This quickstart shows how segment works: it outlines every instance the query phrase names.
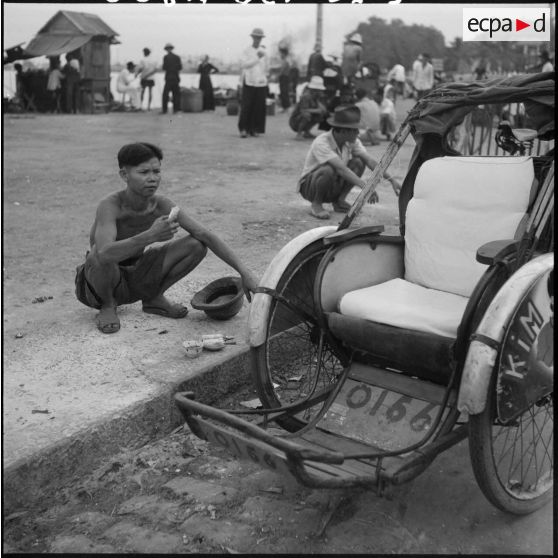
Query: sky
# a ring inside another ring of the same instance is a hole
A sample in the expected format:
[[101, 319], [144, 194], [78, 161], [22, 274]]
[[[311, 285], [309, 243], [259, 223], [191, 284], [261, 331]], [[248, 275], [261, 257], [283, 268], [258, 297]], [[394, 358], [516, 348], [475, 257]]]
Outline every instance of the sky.
[[[236, 61], [244, 48], [250, 44], [249, 34], [255, 26], [262, 28], [266, 35], [263, 44], [272, 47], [287, 36], [291, 37], [294, 55], [304, 62], [312, 51], [315, 39], [317, 4], [296, 4], [296, 0], [290, 0], [288, 4], [281, 0], [277, 0], [275, 4], [265, 4], [260, 0], [251, 0], [246, 4], [230, 2], [215, 4], [202, 4], [200, 0], [179, 0], [173, 5], [167, 5], [161, 0], [151, 0], [146, 3], [101, 3], [89, 4], [76, 2], [54, 3], [47, 2], [33, 3], [3, 2], [3, 43], [5, 48], [21, 43], [27, 44], [44, 24], [60, 9], [96, 13], [117, 33], [122, 44], [113, 46], [111, 50], [112, 62], [138, 61], [142, 56], [141, 49], [148, 46], [155, 56], [164, 56], [164, 43], [173, 42], [176, 53], [182, 56], [207, 54], [225, 62]], [[410, 25], [414, 23], [433, 27], [442, 32], [448, 45], [457, 37], [462, 36], [462, 9], [475, 4], [426, 3], [422, 4], [395, 4], [366, 2], [362, 4], [323, 4], [323, 54], [340, 53], [345, 36], [356, 29], [357, 25], [373, 16], [379, 17], [387, 21], [397, 18]], [[524, 4], [533, 7], [548, 7], [548, 4]], [[495, 4], [503, 8], [507, 4]], [[482, 4], [488, 8], [492, 4]]]

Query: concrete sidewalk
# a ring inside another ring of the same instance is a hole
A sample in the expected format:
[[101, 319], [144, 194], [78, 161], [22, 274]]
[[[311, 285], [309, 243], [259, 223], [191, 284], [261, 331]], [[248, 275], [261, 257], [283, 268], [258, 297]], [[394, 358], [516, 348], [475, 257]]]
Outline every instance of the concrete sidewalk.
[[[211, 402], [249, 380], [248, 346], [246, 338], [248, 305], [235, 317], [227, 321], [212, 321], [202, 312], [192, 310], [185, 320], [171, 320], [143, 313], [139, 303], [120, 309], [122, 328], [117, 334], [104, 335], [97, 331], [92, 319], [93, 313], [76, 304], [57, 308], [53, 307], [38, 329], [35, 322], [27, 335], [25, 323], [12, 323], [4, 333], [3, 450], [4, 479], [3, 490], [4, 512], [9, 513], [29, 506], [68, 482], [92, 470], [104, 458], [125, 448], [138, 447], [159, 436], [165, 435], [183, 421], [173, 402], [173, 393], [183, 389], [193, 390], [200, 401]], [[186, 359], [182, 345], [183, 340], [215, 332], [235, 337], [237, 343], [216, 352], [205, 351], [196, 359]], [[55, 361], [44, 359], [54, 351]], [[53, 328], [60, 333], [53, 337]]]

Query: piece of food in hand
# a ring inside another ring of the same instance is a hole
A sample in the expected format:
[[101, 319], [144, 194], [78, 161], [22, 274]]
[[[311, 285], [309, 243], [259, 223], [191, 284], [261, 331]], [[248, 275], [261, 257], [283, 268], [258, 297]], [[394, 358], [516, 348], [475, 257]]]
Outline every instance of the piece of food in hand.
[[174, 206], [171, 210], [168, 217], [168, 221], [171, 222], [175, 221], [177, 219], [179, 211], [179, 207], [178, 206]]

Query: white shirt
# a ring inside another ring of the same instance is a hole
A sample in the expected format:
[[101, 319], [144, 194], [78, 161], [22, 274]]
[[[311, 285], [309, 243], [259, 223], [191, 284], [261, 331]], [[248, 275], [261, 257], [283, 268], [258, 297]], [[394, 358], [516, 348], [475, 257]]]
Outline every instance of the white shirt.
[[[354, 143], [345, 142], [340, 149], [333, 136], [333, 130], [321, 134], [313, 140], [311, 147], [306, 157], [301, 177], [302, 178], [315, 169], [325, 163], [335, 158], [340, 158], [346, 165], [352, 157], [368, 154], [361, 141], [357, 137]], [[300, 180], [297, 186], [297, 192], [300, 191]]]
[[48, 74], [47, 90], [54, 91], [61, 88], [61, 82], [63, 75], [61, 71], [57, 67]]
[[380, 114], [386, 114], [395, 117], [396, 113], [395, 112], [395, 106], [394, 104], [389, 98], [385, 97], [382, 101], [380, 107]]
[[147, 56], [140, 61], [138, 69], [140, 70], [140, 79], [146, 79], [153, 75], [157, 70], [157, 64], [155, 60]]
[[380, 112], [378, 104], [373, 100], [366, 97], [354, 104], [361, 110], [361, 123], [364, 129], [377, 130], [380, 128]]
[[[261, 46], [257, 49], [252, 46], [248, 46], [243, 52], [241, 60], [241, 66], [242, 70], [241, 79], [241, 83], [243, 82], [250, 86], [259, 87], [263, 87], [267, 86], [267, 77], [268, 63], [267, 56]], [[258, 50], [264, 52], [264, 56], [260, 58], [257, 54]]]
[[118, 75], [116, 85], [117, 91], [121, 92], [125, 90], [130, 87], [137, 85], [133, 83], [135, 78], [134, 74], [125, 67]]
[[428, 90], [432, 88], [434, 84], [433, 69], [432, 65], [428, 62], [423, 66], [422, 62], [416, 60], [413, 66], [413, 84], [416, 89], [420, 91]]
[[541, 71], [544, 72], [549, 72], [554, 71], [554, 68], [552, 62], [548, 61], [546, 61], [542, 67]]
[[400, 64], [395, 64], [391, 70], [389, 72], [387, 78], [389, 82], [390, 79], [394, 79], [399, 82], [405, 82], [405, 73], [404, 66]]

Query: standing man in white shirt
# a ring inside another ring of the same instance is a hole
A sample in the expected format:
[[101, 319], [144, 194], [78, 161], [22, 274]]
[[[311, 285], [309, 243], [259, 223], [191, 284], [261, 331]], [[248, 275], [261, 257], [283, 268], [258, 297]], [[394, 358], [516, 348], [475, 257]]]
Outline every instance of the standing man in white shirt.
[[416, 92], [417, 99], [420, 99], [426, 95], [433, 88], [434, 82], [433, 65], [428, 61], [428, 57], [424, 54], [419, 54], [413, 65], [413, 74], [412, 78], [413, 86]]
[[404, 97], [405, 89], [406, 76], [405, 75], [405, 69], [403, 65], [397, 62], [388, 73], [387, 77], [388, 83], [391, 79], [395, 80], [396, 87], [396, 91], [399, 96]]
[[262, 29], [256, 27], [251, 34], [253, 44], [244, 50], [241, 61], [241, 105], [238, 126], [241, 138], [245, 138], [249, 135], [255, 137], [265, 132], [266, 114], [266, 101], [268, 89], [267, 75], [268, 71], [268, 61], [265, 49], [261, 44], [262, 38], [265, 36]]
[[144, 56], [140, 62], [135, 74], [140, 76], [140, 84], [141, 88], [140, 99], [140, 108], [143, 104], [144, 94], [147, 87], [148, 90], [148, 97], [147, 110], [150, 111], [152, 99], [152, 90], [155, 84], [154, 77], [153, 77], [157, 70], [157, 64], [154, 59], [150, 58], [151, 52], [149, 48], [144, 48], [143, 51]]

